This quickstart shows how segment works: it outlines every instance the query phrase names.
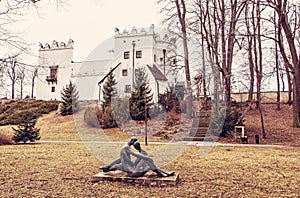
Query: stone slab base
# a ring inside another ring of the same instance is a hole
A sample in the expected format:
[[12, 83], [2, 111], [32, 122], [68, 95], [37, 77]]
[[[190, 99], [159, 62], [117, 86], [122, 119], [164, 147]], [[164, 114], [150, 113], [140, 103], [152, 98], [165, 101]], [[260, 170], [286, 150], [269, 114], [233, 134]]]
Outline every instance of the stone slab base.
[[120, 171], [112, 171], [110, 172], [101, 172], [93, 176], [92, 177], [92, 182], [109, 181], [119, 181], [137, 184], [151, 186], [176, 186], [179, 182], [179, 173], [175, 173], [175, 175], [174, 176], [166, 177], [157, 177], [155, 173], [149, 173], [149, 172], [142, 177], [131, 177], [127, 175], [127, 173]]

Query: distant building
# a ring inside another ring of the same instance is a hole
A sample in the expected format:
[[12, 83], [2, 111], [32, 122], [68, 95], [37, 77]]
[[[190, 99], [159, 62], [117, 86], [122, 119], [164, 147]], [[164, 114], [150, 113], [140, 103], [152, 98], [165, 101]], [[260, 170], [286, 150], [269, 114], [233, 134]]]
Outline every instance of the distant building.
[[154, 97], [154, 101], [157, 102], [159, 93], [163, 93], [169, 86], [174, 86], [176, 82], [176, 73], [172, 68], [176, 62], [174, 49], [176, 49], [175, 40], [168, 38], [167, 33], [161, 38], [159, 34], [154, 31], [154, 25], [152, 25], [146, 29], [142, 28], [138, 30], [134, 27], [129, 32], [125, 30], [121, 33], [117, 28], [115, 29], [114, 44], [111, 51], [114, 55], [108, 60], [89, 61], [77, 62], [73, 62], [73, 40], [71, 39], [66, 43], [53, 41], [52, 45], [46, 44], [44, 45], [40, 44], [38, 61], [39, 67], [37, 85], [36, 98], [46, 100], [60, 100], [61, 96], [61, 91], [66, 84], [70, 81], [75, 82], [78, 89], [81, 100], [98, 100], [101, 95], [101, 89], [105, 81], [105, 77], [112, 69], [117, 81], [116, 90], [120, 97], [131, 94], [133, 83], [133, 71], [138, 68], [143, 67], [147, 73], [149, 81]]

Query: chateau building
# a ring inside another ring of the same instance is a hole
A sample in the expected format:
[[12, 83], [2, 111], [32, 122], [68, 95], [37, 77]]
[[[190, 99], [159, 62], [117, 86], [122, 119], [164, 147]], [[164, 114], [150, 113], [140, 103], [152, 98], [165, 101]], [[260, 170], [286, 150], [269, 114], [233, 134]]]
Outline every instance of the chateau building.
[[53, 41], [51, 47], [48, 43], [44, 45], [40, 44], [38, 64], [39, 64], [36, 98], [46, 100], [61, 100], [61, 90], [71, 81], [75, 83], [79, 92], [80, 100], [96, 100], [101, 99], [101, 89], [109, 72], [113, 72], [117, 81], [116, 90], [118, 96], [122, 97], [131, 93], [134, 83], [134, 71], [138, 68], [144, 68], [148, 76], [150, 87], [153, 93], [154, 102], [158, 102], [158, 93], [164, 93], [168, 87], [175, 86], [176, 82], [176, 73], [173, 69], [176, 63], [175, 56], [176, 44], [174, 39], [168, 38], [167, 34], [161, 35], [154, 30], [154, 24], [147, 28], [136, 29], [134, 26], [129, 32], [125, 29], [122, 33], [116, 27], [114, 38], [114, 43], [110, 52], [114, 54], [111, 59], [106, 60], [88, 61], [77, 62], [73, 61], [73, 40], [71, 39], [66, 43]]

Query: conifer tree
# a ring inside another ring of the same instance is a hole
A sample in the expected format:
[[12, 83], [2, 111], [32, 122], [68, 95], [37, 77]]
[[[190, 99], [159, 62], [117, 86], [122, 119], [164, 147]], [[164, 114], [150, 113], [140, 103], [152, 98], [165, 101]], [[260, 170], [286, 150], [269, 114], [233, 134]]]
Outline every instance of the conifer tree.
[[25, 111], [22, 115], [21, 118], [21, 123], [19, 124], [17, 129], [13, 128], [14, 132], [13, 140], [16, 142], [21, 142], [25, 143], [29, 141], [32, 142], [33, 142], [40, 139], [39, 133], [40, 129], [34, 127], [37, 121], [37, 117], [33, 112], [29, 111]]
[[61, 101], [60, 112], [62, 116], [69, 115], [74, 113], [78, 111], [79, 107], [79, 100], [78, 102], [79, 95], [75, 85], [70, 81], [68, 85], [66, 85], [65, 89], [64, 87], [61, 93]]
[[102, 90], [103, 96], [103, 100], [101, 106], [101, 110], [98, 114], [99, 120], [99, 124], [104, 128], [112, 128], [118, 126], [118, 124], [114, 118], [113, 112], [112, 109], [112, 100], [113, 98], [116, 94], [116, 92], [114, 92], [114, 87], [117, 83], [117, 82], [113, 73], [111, 72], [107, 77], [104, 85], [103, 86], [103, 92]]
[[149, 87], [149, 83], [147, 74], [145, 73], [145, 69], [140, 68], [136, 70], [135, 75], [135, 86], [130, 98], [129, 101], [130, 114], [133, 120], [145, 120], [145, 110], [147, 113], [147, 118], [150, 118], [149, 114], [149, 110], [150, 108], [153, 104], [152, 100], [153, 98], [153, 94], [151, 94], [151, 90]]
[[107, 77], [105, 84], [103, 86], [103, 90], [102, 92], [103, 94], [102, 109], [106, 109], [104, 108], [111, 106], [112, 100], [112, 98], [117, 94], [114, 91], [114, 87], [117, 83], [117, 81], [115, 79], [115, 75], [111, 72]]

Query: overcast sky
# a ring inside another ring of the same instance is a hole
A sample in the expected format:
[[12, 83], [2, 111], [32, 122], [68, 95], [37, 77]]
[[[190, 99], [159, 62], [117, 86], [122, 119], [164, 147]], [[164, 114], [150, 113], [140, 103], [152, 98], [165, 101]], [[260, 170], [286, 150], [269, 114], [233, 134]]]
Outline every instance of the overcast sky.
[[43, 44], [48, 43], [51, 45], [53, 40], [60, 42], [67, 42], [71, 37], [74, 41], [74, 61], [81, 61], [85, 59], [91, 51], [105, 40], [113, 36], [115, 27], [118, 27], [122, 32], [124, 28], [131, 29], [133, 25], [138, 28], [141, 27], [149, 27], [153, 23], [156, 27], [161, 26], [161, 19], [158, 7], [154, 0], [85, 0], [69, 0], [68, 5], [63, 8], [59, 7], [59, 8], [54, 4], [49, 4], [47, 0], [38, 10], [32, 9], [27, 14], [22, 22], [18, 24], [18, 30], [23, 32], [22, 37], [27, 41], [33, 44], [33, 51], [37, 54], [39, 41]]

